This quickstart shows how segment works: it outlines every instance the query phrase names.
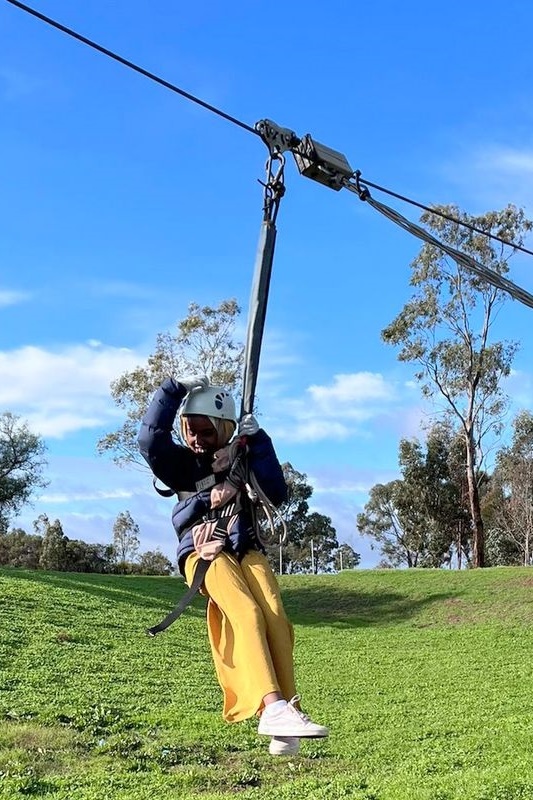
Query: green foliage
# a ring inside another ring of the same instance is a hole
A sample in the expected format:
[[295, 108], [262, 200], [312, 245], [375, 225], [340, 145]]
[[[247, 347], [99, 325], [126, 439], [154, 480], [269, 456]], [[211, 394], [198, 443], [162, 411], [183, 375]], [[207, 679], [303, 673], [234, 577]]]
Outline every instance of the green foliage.
[[173, 570], [172, 563], [161, 551], [157, 550], [155, 551], [147, 551], [140, 556], [138, 563], [138, 570], [139, 574], [150, 575], [170, 575]]
[[307, 483], [307, 476], [299, 472], [288, 462], [281, 466], [288, 489], [288, 498], [279, 510], [285, 522], [287, 533], [287, 539], [280, 550], [281, 526], [277, 528], [278, 537], [267, 548], [267, 554], [274, 571], [288, 574], [304, 572], [328, 572], [337, 568], [338, 556], [338, 543], [335, 529], [331, 524], [330, 518], [317, 512], [310, 512], [308, 502], [313, 492], [312, 486]]
[[[411, 284], [414, 288], [414, 295], [397, 316], [382, 332], [383, 341], [399, 347], [399, 360], [414, 362], [418, 367], [417, 375], [424, 397], [445, 399], [447, 413], [454, 418], [464, 439], [465, 465], [473, 538], [473, 558], [475, 566], [484, 566], [484, 533], [476, 475], [479, 471], [483, 457], [483, 444], [486, 438], [500, 433], [507, 400], [501, 389], [502, 380], [509, 375], [518, 343], [491, 341], [491, 331], [495, 316], [508, 295], [481, 279], [461, 264], [454, 262], [434, 245], [425, 244], [413, 262]], [[499, 274], [507, 273], [509, 256], [503, 245], [495, 245], [488, 237], [428, 211], [422, 215], [422, 222], [444, 242], [467, 254]], [[481, 230], [520, 244], [533, 224], [520, 209], [509, 206], [503, 210], [472, 217], [453, 207], [441, 207], [437, 210]]]
[[84, 542], [80, 540], [72, 540], [63, 534], [61, 522], [56, 519], [52, 524], [46, 514], [41, 514], [33, 524], [37, 534], [32, 535], [21, 529], [14, 529], [0, 535], [0, 565], [33, 569], [54, 569], [71, 572], [112, 572], [115, 567], [113, 546]]
[[42, 537], [37, 535], [32, 535], [21, 529], [17, 528], [4, 533], [0, 533], [0, 565], [5, 566], [21, 567], [29, 569], [37, 569], [39, 566], [42, 547]]
[[468, 511], [464, 504], [463, 473], [457, 466], [458, 444], [460, 449], [460, 442], [450, 425], [438, 424], [429, 429], [424, 449], [418, 440], [401, 439], [399, 447], [399, 464], [402, 477], [385, 485], [379, 484], [372, 488], [363, 512], [357, 516], [357, 526], [360, 533], [372, 537], [378, 544], [386, 562], [391, 565], [438, 567], [450, 562], [454, 548], [459, 556], [468, 547], [460, 534], [467, 527]]
[[489, 532], [492, 558], [500, 557], [500, 563], [521, 563], [528, 567], [533, 561], [533, 415], [528, 411], [521, 411], [513, 421], [513, 433], [511, 445], [504, 447], [497, 453], [496, 468], [492, 477], [489, 497], [484, 507], [485, 512], [489, 511]]
[[136, 557], [140, 544], [139, 534], [140, 530], [138, 525], [133, 519], [129, 511], [125, 511], [118, 514], [113, 526], [113, 548], [118, 562], [125, 568], [128, 562], [132, 560]]
[[43, 477], [43, 470], [46, 465], [44, 457], [45, 447], [43, 440], [38, 436], [30, 432], [28, 425], [10, 412], [2, 412], [0, 416], [0, 533], [5, 532], [9, 521], [28, 502], [35, 491], [47, 485], [47, 481]]
[[148, 575], [170, 575], [174, 568], [169, 559], [158, 550], [144, 552], [137, 559], [137, 553], [139, 546], [139, 528], [127, 510], [118, 515], [114, 529], [114, 544], [99, 544], [70, 539], [64, 534], [61, 523], [57, 518], [52, 524], [46, 514], [42, 514], [32, 523], [37, 534], [31, 535], [20, 529], [14, 529], [4, 533], [0, 532], [0, 566], [20, 567], [30, 569], [53, 570], [67, 572], [98, 573], [132, 573]]
[[345, 571], [338, 575], [282, 576], [281, 584], [285, 605], [295, 625], [297, 683], [310, 715], [332, 727], [329, 740], [303, 742], [300, 756], [287, 759], [268, 756], [268, 739], [256, 735], [256, 720], [228, 726], [220, 718], [220, 697], [205, 636], [204, 600], [199, 597], [169, 632], [151, 640], [142, 632], [177, 600], [185, 586], [180, 579], [0, 570], [0, 622], [3, 632], [0, 642], [0, 798], [10, 800], [31, 796], [62, 800], [152, 800], [155, 796], [183, 800], [229, 800], [238, 795], [251, 800], [295, 800], [347, 798], [354, 800], [525, 800], [533, 795], [532, 715], [528, 699], [533, 670], [530, 655], [533, 644], [531, 574], [526, 568], [504, 568], [479, 571], [417, 570]]
[[34, 523], [34, 527], [36, 534], [42, 538], [42, 545], [39, 563], [39, 567], [44, 570], [59, 570], [63, 569], [66, 562], [66, 557], [67, 541], [60, 522], [57, 518], [52, 524], [46, 514], [41, 514]]
[[239, 391], [243, 360], [243, 345], [234, 341], [235, 325], [241, 310], [234, 298], [222, 301], [216, 308], [191, 303], [188, 308], [188, 315], [178, 323], [176, 333], [166, 332], [157, 335], [155, 350], [149, 357], [146, 364], [122, 375], [111, 384], [111, 394], [117, 406], [125, 411], [126, 418], [120, 429], [104, 436], [98, 443], [98, 452], [110, 454], [118, 464], [134, 463], [147, 467], [138, 452], [137, 439], [140, 421], [156, 389], [168, 377], [178, 378], [190, 375], [206, 375], [214, 385], [222, 385], [234, 392]]
[[359, 565], [361, 558], [360, 554], [356, 553], [351, 546], [346, 543], [342, 543], [334, 555], [335, 560], [335, 564], [338, 570], [349, 569], [354, 569]]

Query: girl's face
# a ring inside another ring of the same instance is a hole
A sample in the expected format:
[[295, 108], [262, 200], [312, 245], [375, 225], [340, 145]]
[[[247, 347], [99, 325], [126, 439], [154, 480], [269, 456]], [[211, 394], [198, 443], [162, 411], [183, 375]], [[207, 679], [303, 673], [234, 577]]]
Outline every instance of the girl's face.
[[184, 422], [183, 429], [187, 446], [197, 454], [214, 453], [217, 449], [218, 433], [208, 417], [200, 415], [184, 416]]

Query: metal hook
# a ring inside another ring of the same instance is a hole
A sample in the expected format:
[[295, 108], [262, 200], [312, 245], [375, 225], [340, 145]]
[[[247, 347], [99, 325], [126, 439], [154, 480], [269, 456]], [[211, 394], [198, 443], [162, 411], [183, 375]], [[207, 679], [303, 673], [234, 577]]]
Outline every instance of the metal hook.
[[360, 183], [361, 171], [357, 169], [354, 173], [355, 183], [355, 187], [360, 199], [363, 201], [367, 200], [371, 196], [368, 187], [362, 187]]
[[[264, 188], [264, 220], [274, 222], [276, 218], [280, 201], [285, 192], [284, 177], [285, 157], [280, 153], [273, 153], [268, 157], [265, 167], [267, 175], [266, 183], [259, 181]], [[273, 161], [278, 161], [279, 163], [276, 171], [273, 170]]]

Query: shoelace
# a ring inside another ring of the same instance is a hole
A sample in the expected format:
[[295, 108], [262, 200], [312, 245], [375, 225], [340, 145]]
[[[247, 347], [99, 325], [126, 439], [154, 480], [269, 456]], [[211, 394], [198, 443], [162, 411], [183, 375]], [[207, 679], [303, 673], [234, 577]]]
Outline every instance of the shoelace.
[[295, 708], [295, 703], [300, 701], [300, 695], [296, 695], [288, 701], [288, 705], [294, 713], [298, 715], [300, 719], [306, 723], [310, 721], [310, 717], [296, 707]]

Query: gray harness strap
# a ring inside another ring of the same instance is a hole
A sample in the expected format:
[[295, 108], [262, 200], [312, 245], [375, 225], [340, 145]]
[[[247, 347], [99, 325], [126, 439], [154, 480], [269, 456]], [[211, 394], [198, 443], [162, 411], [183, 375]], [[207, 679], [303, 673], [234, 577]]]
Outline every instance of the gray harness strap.
[[[201, 587], [208, 569], [212, 562], [211, 560], [200, 558], [197, 563], [193, 578], [189, 588], [172, 611], [158, 624], [147, 629], [147, 634], [152, 637], [165, 630], [179, 618], [183, 612], [190, 604]], [[231, 514], [217, 517], [217, 523], [211, 538], [224, 540], [228, 534], [227, 526], [232, 518], [233, 512]], [[232, 510], [237, 506], [235, 502], [230, 505]]]
[[200, 559], [197, 564], [191, 585], [188, 590], [175, 607], [160, 623], [147, 629], [147, 634], [152, 637], [163, 631], [176, 621], [183, 612], [192, 601], [194, 597], [201, 587], [203, 580], [211, 562], [207, 560]]

